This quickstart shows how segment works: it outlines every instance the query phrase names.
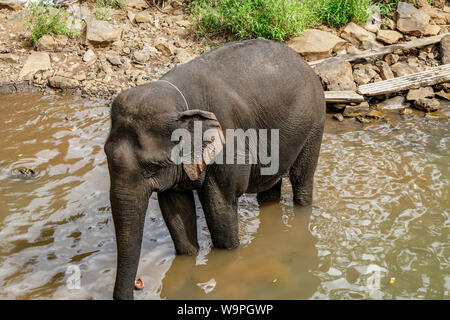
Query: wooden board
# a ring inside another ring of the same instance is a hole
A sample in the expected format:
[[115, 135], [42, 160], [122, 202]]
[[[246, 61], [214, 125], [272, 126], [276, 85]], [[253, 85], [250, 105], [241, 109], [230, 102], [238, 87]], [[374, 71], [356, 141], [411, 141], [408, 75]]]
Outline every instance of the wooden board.
[[422, 47], [440, 42], [443, 37], [450, 34], [450, 33], [446, 33], [440, 35], [429, 37], [422, 38], [403, 43], [395, 44], [378, 48], [370, 49], [359, 53], [351, 54], [347, 54], [335, 57], [314, 61], [308, 62], [309, 66], [314, 66], [324, 62], [329, 62], [354, 61], [360, 59], [369, 58], [384, 55], [393, 52], [398, 49], [403, 50]]
[[403, 76], [373, 83], [358, 86], [358, 93], [367, 96], [373, 96], [392, 93], [405, 90], [418, 88], [425, 86], [429, 86], [444, 82], [450, 82], [450, 64], [446, 64], [424, 71]]
[[345, 103], [360, 102], [364, 101], [364, 96], [360, 95], [353, 91], [325, 91], [325, 99], [327, 103]]

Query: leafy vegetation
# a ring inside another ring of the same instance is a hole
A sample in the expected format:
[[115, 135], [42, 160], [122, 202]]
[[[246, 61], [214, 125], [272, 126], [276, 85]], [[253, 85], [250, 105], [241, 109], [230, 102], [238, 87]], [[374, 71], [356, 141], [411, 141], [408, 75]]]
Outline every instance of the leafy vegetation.
[[65, 11], [56, 8], [49, 4], [47, 4], [42, 0], [35, 2], [30, 2], [25, 11], [25, 22], [27, 29], [31, 31], [31, 38], [35, 43], [44, 35], [48, 34], [65, 35], [70, 37], [79, 35], [78, 31], [76, 31], [73, 25], [75, 20], [71, 19], [71, 15]]
[[123, 9], [126, 7], [126, 3], [122, 0], [96, 0], [95, 5], [94, 3], [95, 10], [94, 12], [96, 19], [101, 20], [109, 20], [110, 14], [112, 9], [116, 8], [119, 9]]
[[191, 4], [189, 9], [193, 20], [197, 27], [199, 34], [203, 35], [232, 34], [236, 39], [255, 38], [264, 38], [282, 41], [298, 34], [304, 30], [320, 23], [326, 24], [333, 27], [339, 27], [351, 21], [359, 23], [367, 20], [370, 15], [371, 0], [248, 0], [195, 0]]

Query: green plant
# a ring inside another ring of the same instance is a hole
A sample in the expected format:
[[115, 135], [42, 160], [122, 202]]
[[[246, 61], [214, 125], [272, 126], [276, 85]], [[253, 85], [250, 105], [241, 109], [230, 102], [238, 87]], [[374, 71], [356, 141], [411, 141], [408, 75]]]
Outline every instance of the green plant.
[[124, 0], [96, 0], [95, 6], [98, 8], [111, 8], [124, 9], [126, 6], [126, 4]]
[[96, 8], [94, 13], [97, 20], [105, 20], [103, 21], [109, 20], [110, 14], [110, 10], [112, 10], [108, 7], [102, 7], [100, 8]]
[[388, 16], [391, 12], [395, 10], [398, 4], [399, 0], [382, 0], [380, 1], [375, 1], [375, 5], [376, 3], [380, 9], [380, 13], [382, 17], [384, 17]]
[[36, 43], [42, 36], [47, 34], [66, 35], [70, 37], [79, 35], [79, 33], [74, 27], [75, 20], [71, 19], [71, 15], [64, 10], [58, 9], [49, 4], [47, 4], [42, 0], [35, 2], [30, 2], [25, 11], [25, 20], [26, 28], [31, 31], [31, 39]]
[[189, 10], [193, 21], [197, 28], [199, 35], [230, 34], [239, 39], [252, 38], [264, 38], [283, 41], [295, 36], [304, 30], [320, 23], [324, 23], [333, 27], [341, 26], [351, 21], [358, 23], [364, 22], [370, 17], [370, 10], [371, 0], [254, 0], [196, 0], [191, 3]]

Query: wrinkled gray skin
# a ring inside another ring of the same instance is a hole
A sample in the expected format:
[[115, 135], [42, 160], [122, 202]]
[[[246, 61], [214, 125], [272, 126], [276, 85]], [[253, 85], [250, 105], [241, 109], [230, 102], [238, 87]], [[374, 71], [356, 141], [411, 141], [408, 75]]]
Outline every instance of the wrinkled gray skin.
[[[284, 44], [263, 40], [248, 40], [230, 43], [214, 49], [185, 64], [175, 67], [161, 78], [169, 81], [177, 86], [185, 96], [190, 110], [186, 112], [186, 105], [181, 94], [167, 82], [157, 81], [123, 91], [113, 100], [111, 113], [112, 125], [105, 147], [111, 180], [110, 197], [117, 241], [117, 271], [113, 297], [117, 299], [133, 299], [133, 288], [139, 260], [144, 223], [149, 198], [152, 192], [157, 192], [161, 211], [174, 243], [177, 254], [195, 255], [198, 251], [195, 208], [193, 190], [197, 190], [211, 236], [214, 247], [230, 249], [239, 246], [237, 205], [239, 196], [245, 193], [257, 193], [259, 202], [278, 200], [280, 196], [282, 174], [288, 173], [292, 184], [294, 202], [302, 207], [312, 203], [313, 177], [318, 159], [325, 119], [325, 105], [323, 89], [317, 76], [298, 54]], [[214, 128], [225, 130], [231, 128], [279, 129], [279, 154], [280, 160], [278, 174], [262, 177], [259, 164], [229, 165], [210, 164], [203, 168], [173, 164], [170, 160], [171, 151], [177, 142], [171, 142], [171, 133], [178, 128], [185, 128], [192, 131], [194, 121], [203, 121], [203, 130]]]

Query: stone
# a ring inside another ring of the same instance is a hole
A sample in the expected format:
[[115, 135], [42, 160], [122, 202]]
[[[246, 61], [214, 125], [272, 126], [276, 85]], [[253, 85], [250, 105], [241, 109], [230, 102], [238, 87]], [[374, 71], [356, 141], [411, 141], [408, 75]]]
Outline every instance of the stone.
[[383, 59], [385, 61], [390, 65], [397, 63], [399, 60], [399, 56], [396, 54], [390, 53], [386, 55]]
[[424, 34], [422, 35], [427, 36], [433, 36], [438, 35], [441, 30], [441, 27], [437, 25], [432, 25], [430, 24], [425, 27]]
[[372, 47], [371, 43], [375, 42], [376, 37], [374, 33], [368, 31], [362, 27], [352, 22], [347, 24], [340, 36], [344, 39], [353, 44], [358, 46], [360, 45], [364, 47], [364, 48], [368, 48]]
[[412, 66], [406, 63], [402, 62], [398, 62], [390, 66], [391, 69], [395, 76], [398, 77], [414, 73], [419, 72], [419, 68], [415, 66]]
[[48, 80], [49, 86], [54, 87], [52, 88], [66, 89], [70, 89], [75, 88], [79, 86], [79, 82], [77, 80], [63, 76], [53, 76]]
[[382, 22], [381, 14], [380, 9], [377, 5], [372, 5], [369, 9], [372, 14], [368, 19], [366, 22], [365, 29], [371, 32], [375, 33], [381, 28]]
[[450, 93], [448, 93], [443, 90], [440, 91], [435, 93], [435, 95], [439, 98], [440, 98], [450, 101]]
[[434, 92], [432, 87], [420, 87], [422, 88], [414, 89], [410, 89], [406, 97], [406, 99], [411, 101], [412, 100], [414, 101], [419, 99], [422, 98], [427, 98], [432, 97], [434, 96]]
[[354, 66], [353, 74], [353, 78], [355, 82], [359, 85], [361, 85], [369, 83], [377, 74], [377, 72], [373, 70], [371, 66], [366, 64], [358, 64]]
[[144, 64], [148, 61], [149, 57], [149, 54], [143, 51], [137, 51], [133, 53], [133, 61], [139, 63]]
[[15, 11], [21, 10], [24, 6], [25, 2], [23, 2], [16, 0], [0, 0], [0, 9], [7, 9]]
[[367, 117], [377, 119], [381, 119], [385, 118], [385, 114], [384, 114], [381, 112], [377, 110], [371, 110], [370, 112], [365, 115], [365, 117]]
[[443, 120], [448, 119], [448, 116], [446, 114], [439, 112], [430, 112], [432, 113], [427, 112], [425, 115], [425, 118], [431, 120]]
[[113, 27], [106, 21], [100, 21], [93, 18], [89, 18], [84, 21], [86, 21], [86, 39], [90, 42], [97, 45], [106, 45], [113, 42], [120, 40], [122, 35], [122, 29], [117, 29]]
[[399, 2], [397, 8], [397, 29], [401, 32], [418, 36], [423, 35], [424, 31], [430, 20], [430, 16], [423, 11], [417, 9], [412, 5], [408, 3], [404, 2]]
[[47, 34], [48, 35], [43, 35], [38, 41], [36, 45], [36, 49], [39, 51], [54, 51], [56, 44], [55, 40], [52, 36]]
[[39, 71], [47, 70], [51, 68], [50, 58], [48, 53], [43, 52], [39, 52], [33, 51], [28, 57], [19, 75], [19, 80], [31, 80], [34, 74]]
[[105, 55], [106, 58], [112, 65], [117, 66], [122, 64], [120, 57], [116, 52], [112, 51], [108, 51]]
[[286, 44], [293, 49], [298, 53], [307, 59], [311, 61], [318, 60], [330, 57], [332, 53], [341, 49], [346, 45], [346, 41], [339, 37], [331, 33], [315, 29], [308, 29], [298, 36], [290, 40]]
[[149, 7], [148, 3], [144, 0], [125, 0], [125, 2], [128, 8], [131, 8], [140, 9], [140, 10], [149, 8]]
[[18, 63], [19, 61], [19, 57], [17, 55], [10, 53], [3, 53], [5, 54], [0, 54], [0, 61], [6, 62], [9, 63]]
[[93, 50], [90, 49], [89, 48], [83, 56], [83, 61], [85, 62], [89, 65], [93, 63], [97, 59], [96, 55]]
[[399, 32], [391, 30], [378, 30], [376, 38], [378, 40], [388, 44], [394, 44], [398, 42], [399, 40], [403, 38], [403, 35]]
[[439, 100], [435, 99], [423, 98], [419, 98], [421, 99], [416, 100], [413, 105], [416, 109], [421, 110], [427, 112], [431, 112], [436, 111], [440, 108], [440, 104]]
[[172, 55], [172, 51], [165, 39], [164, 39], [161, 38], [156, 40], [154, 47], [165, 56], [170, 56]]
[[353, 105], [347, 105], [343, 113], [343, 116], [346, 117], [356, 117], [365, 115], [369, 113], [370, 112], [370, 108], [368, 102], [366, 101], [364, 101], [360, 103], [360, 104], [352, 106]]
[[315, 72], [318, 74], [322, 81], [329, 91], [342, 91], [349, 90], [356, 91], [356, 85], [353, 79], [353, 74], [352, 67], [350, 63], [346, 61], [342, 61], [340, 62], [325, 62], [320, 64], [315, 68]]
[[136, 23], [153, 23], [153, 18], [149, 11], [142, 11], [136, 14], [134, 20], [135, 18]]
[[408, 107], [408, 106], [404, 97], [400, 95], [401, 96], [396, 96], [392, 98], [386, 100], [376, 105], [378, 110], [387, 111], [396, 111], [404, 109]]
[[344, 121], [344, 118], [342, 114], [340, 113], [335, 113], [334, 115], [333, 113], [333, 118], [340, 122]]
[[450, 63], [450, 35], [447, 35], [441, 39], [440, 46], [441, 62], [442, 64], [446, 64]]
[[132, 23], [136, 21], [135, 20], [136, 14], [132, 11], [128, 10], [127, 12], [127, 16]]
[[391, 69], [390, 68], [388, 63], [382, 60], [378, 60], [376, 64], [380, 70], [379, 73], [382, 80], [386, 80], [391, 79], [395, 77]]

